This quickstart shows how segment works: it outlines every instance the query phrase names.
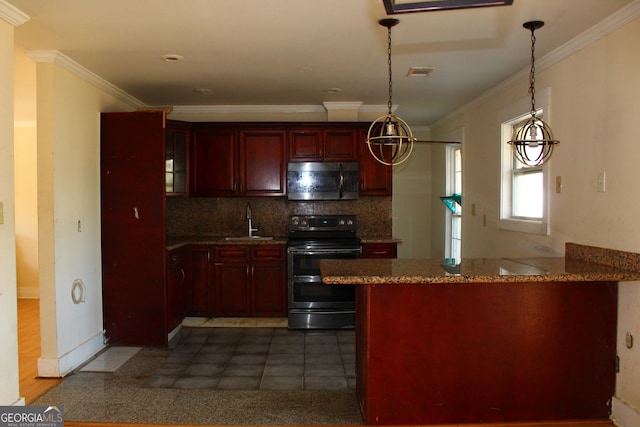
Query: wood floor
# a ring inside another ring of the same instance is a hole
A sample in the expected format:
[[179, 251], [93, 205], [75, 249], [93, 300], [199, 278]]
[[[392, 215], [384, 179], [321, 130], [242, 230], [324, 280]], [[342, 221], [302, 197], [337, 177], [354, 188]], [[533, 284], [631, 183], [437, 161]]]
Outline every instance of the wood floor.
[[[62, 381], [59, 379], [37, 378], [37, 360], [40, 356], [40, 331], [39, 300], [29, 299], [18, 299], [18, 319], [20, 382], [20, 395], [24, 397], [27, 405]], [[591, 421], [580, 421], [578, 422], [536, 423], [512, 423], [508, 424], [500, 423], [453, 425], [447, 425], [447, 427], [613, 427], [613, 422]], [[187, 425], [183, 424], [175, 425], [136, 424], [79, 422], [65, 421], [65, 427], [154, 427], [158, 426], [167, 427], [196, 427], [193, 425]], [[443, 426], [431, 426], [435, 427], [445, 427]]]
[[61, 382], [61, 379], [42, 378], [38, 378], [37, 367], [37, 359], [41, 356], [40, 337], [39, 299], [18, 299], [18, 329], [19, 351], [19, 370], [20, 396], [24, 397], [27, 405], [28, 405], [47, 391]]

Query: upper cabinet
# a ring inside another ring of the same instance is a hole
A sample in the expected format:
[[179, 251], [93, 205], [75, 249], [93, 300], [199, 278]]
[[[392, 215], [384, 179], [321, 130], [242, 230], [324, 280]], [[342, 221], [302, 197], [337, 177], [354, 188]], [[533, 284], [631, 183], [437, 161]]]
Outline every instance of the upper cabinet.
[[[392, 168], [378, 163], [370, 154], [365, 143], [367, 123], [249, 123], [196, 123], [191, 126], [190, 145], [187, 155], [189, 167], [188, 180], [189, 195], [211, 197], [258, 196], [286, 196], [287, 162], [319, 161], [336, 162], [360, 161], [360, 196], [390, 196], [392, 192]], [[167, 179], [171, 178], [174, 186], [183, 179], [175, 168], [177, 156], [175, 156], [172, 173], [167, 172]]]
[[188, 195], [188, 178], [189, 138], [190, 124], [185, 122], [167, 120], [165, 132], [165, 183], [166, 187], [165, 191], [167, 196], [184, 196]]
[[353, 127], [347, 128], [332, 128], [324, 129], [318, 126], [317, 128], [309, 127], [303, 127], [292, 129], [289, 133], [289, 161], [295, 162], [298, 161], [358, 161], [358, 129]]
[[235, 196], [284, 196], [286, 192], [286, 132], [282, 130], [249, 128], [224, 125], [217, 126], [209, 124], [205, 127], [198, 127], [193, 130], [191, 172], [191, 194], [195, 196], [210, 196], [214, 197]]
[[393, 188], [392, 182], [393, 176], [393, 168], [380, 163], [372, 156], [366, 143], [366, 130], [361, 130], [359, 140], [362, 141], [359, 145], [359, 163], [360, 185], [360, 196], [391, 196]]
[[191, 184], [191, 195], [198, 196], [237, 196], [237, 183], [239, 176], [237, 162], [238, 152], [237, 133], [236, 129], [220, 128], [207, 128], [201, 129], [197, 128], [193, 130], [192, 139]]
[[240, 194], [247, 196], [286, 196], [286, 158], [287, 152], [286, 131], [273, 129], [252, 129], [239, 131], [240, 148], [239, 152]]

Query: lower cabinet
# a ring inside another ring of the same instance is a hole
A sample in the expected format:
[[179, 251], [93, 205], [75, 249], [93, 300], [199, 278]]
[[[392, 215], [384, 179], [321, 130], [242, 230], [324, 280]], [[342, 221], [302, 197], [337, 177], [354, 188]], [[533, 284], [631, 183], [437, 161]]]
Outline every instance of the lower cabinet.
[[267, 245], [263, 246], [256, 246], [251, 248], [251, 259], [249, 275], [251, 294], [251, 315], [257, 317], [285, 317], [287, 314], [287, 304], [286, 285], [287, 281], [286, 266], [286, 247], [278, 245]]
[[212, 267], [213, 253], [213, 247], [205, 246], [190, 246], [190, 253], [191, 257], [190, 264], [191, 268], [190, 271], [187, 296], [187, 316], [210, 317], [213, 313], [214, 298], [213, 291], [213, 271]]
[[239, 245], [191, 246], [191, 270], [188, 297], [187, 316], [217, 317], [286, 317], [286, 249], [285, 245]]
[[219, 246], [214, 249], [215, 254], [214, 275], [215, 309], [215, 316], [226, 317], [243, 317], [250, 316], [251, 312], [249, 280], [249, 248], [246, 246]]
[[397, 258], [397, 243], [393, 242], [386, 242], [382, 243], [362, 243], [362, 258]]
[[182, 321], [185, 315], [186, 308], [185, 304], [187, 277], [187, 252], [183, 249], [176, 249], [168, 252], [167, 257], [167, 329], [169, 332], [176, 328]]

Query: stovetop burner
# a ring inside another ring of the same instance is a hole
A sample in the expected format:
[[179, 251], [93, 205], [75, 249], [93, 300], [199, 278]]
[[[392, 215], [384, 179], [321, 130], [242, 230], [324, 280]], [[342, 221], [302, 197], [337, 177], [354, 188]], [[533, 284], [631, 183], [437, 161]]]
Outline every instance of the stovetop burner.
[[292, 215], [289, 221], [289, 236], [288, 245], [297, 247], [306, 246], [318, 248], [321, 247], [354, 247], [360, 245], [360, 239], [357, 238], [357, 219], [355, 215]]

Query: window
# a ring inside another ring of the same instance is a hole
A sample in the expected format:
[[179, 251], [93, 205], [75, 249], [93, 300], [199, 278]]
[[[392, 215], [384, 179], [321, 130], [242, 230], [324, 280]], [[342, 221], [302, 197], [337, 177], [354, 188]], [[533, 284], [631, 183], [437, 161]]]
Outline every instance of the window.
[[[460, 145], [448, 147], [448, 161], [450, 170], [449, 177], [449, 194], [462, 195], [462, 167], [461, 150]], [[462, 222], [462, 208], [460, 204], [455, 203], [453, 212], [449, 211], [450, 229], [450, 251], [447, 257], [457, 259], [461, 258]]]
[[[548, 234], [548, 192], [547, 165], [532, 167], [524, 165], [515, 158], [512, 148], [507, 142], [511, 139], [514, 129], [522, 125], [530, 116], [530, 100], [526, 99], [510, 106], [501, 113], [502, 130], [501, 147], [502, 155], [501, 170], [501, 204], [499, 225], [500, 229], [539, 234]], [[536, 93], [537, 102], [539, 107], [536, 112], [537, 117], [548, 121], [549, 89], [545, 89], [542, 93]]]

